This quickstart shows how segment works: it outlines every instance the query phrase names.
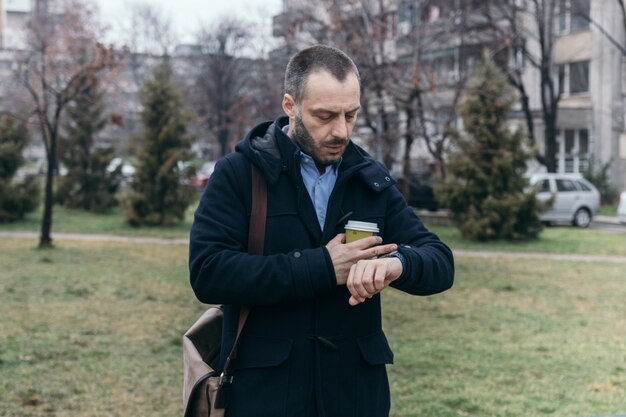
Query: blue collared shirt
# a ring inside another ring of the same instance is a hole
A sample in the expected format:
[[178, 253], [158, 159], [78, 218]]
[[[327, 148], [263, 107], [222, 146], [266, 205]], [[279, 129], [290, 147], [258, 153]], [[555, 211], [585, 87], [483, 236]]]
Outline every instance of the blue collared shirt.
[[325, 222], [329, 199], [336, 182], [338, 170], [341, 160], [331, 165], [325, 166], [325, 172], [321, 174], [316, 166], [312, 157], [300, 151], [301, 158], [300, 162], [302, 178], [313, 203], [321, 229], [323, 230]]
[[[331, 165], [325, 167], [325, 171], [322, 175], [318, 170], [312, 157], [300, 151], [300, 168], [302, 177], [315, 209], [321, 229], [324, 229], [327, 210], [329, 199], [336, 182], [338, 170], [341, 160]], [[283, 132], [287, 133], [289, 125], [282, 127]]]

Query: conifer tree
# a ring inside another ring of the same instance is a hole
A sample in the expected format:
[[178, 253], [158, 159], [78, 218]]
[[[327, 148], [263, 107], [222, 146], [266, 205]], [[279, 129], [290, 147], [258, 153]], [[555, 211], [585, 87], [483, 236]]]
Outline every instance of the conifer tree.
[[19, 168], [24, 162], [23, 151], [29, 140], [28, 130], [25, 123], [7, 115], [2, 115], [0, 119], [0, 223], [9, 222], [21, 219], [28, 213], [36, 209], [40, 198], [40, 189], [36, 176], [26, 176], [22, 181], [18, 181], [14, 178]]
[[121, 176], [119, 171], [108, 172], [107, 168], [113, 157], [114, 151], [112, 147], [99, 146], [97, 139], [98, 133], [105, 127], [107, 120], [104, 114], [105, 108], [103, 97], [103, 92], [99, 89], [97, 80], [90, 84], [86, 82], [86, 87], [82, 92], [67, 108], [67, 122], [65, 126], [65, 135], [60, 138], [60, 160], [68, 170], [67, 175], [60, 178], [56, 196], [58, 202], [68, 207], [97, 212], [105, 212], [116, 205], [115, 194], [120, 184]]
[[506, 124], [507, 114], [514, 100], [507, 88], [506, 81], [492, 61], [487, 61], [479, 68], [475, 82], [468, 92], [462, 111], [465, 133], [456, 135], [455, 148], [451, 153], [448, 166], [450, 177], [438, 190], [438, 198], [450, 208], [453, 221], [464, 237], [473, 240], [524, 239], [537, 237], [542, 228], [537, 214], [541, 208], [533, 192], [528, 191], [528, 181], [524, 176], [527, 161], [532, 157], [531, 150], [524, 146], [524, 134], [520, 131], [512, 132]]
[[193, 198], [193, 190], [188, 186], [183, 185], [181, 180], [183, 175], [178, 163], [189, 158], [190, 139], [186, 131], [186, 118], [182, 111], [182, 98], [172, 79], [172, 72], [170, 60], [166, 58], [155, 70], [151, 79], [146, 81], [141, 92], [141, 100], [143, 108], [141, 113], [142, 129], [137, 138], [139, 149], [137, 155], [138, 164], [136, 173], [131, 186], [132, 190], [126, 202], [127, 222], [134, 226], [147, 225], [171, 225], [183, 219], [186, 210]]

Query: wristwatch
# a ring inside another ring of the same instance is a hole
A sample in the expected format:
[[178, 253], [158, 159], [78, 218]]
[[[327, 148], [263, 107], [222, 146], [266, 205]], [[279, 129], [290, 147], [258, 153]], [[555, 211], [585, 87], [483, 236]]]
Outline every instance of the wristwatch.
[[395, 257], [399, 259], [402, 265], [402, 272], [403, 274], [406, 270], [406, 258], [403, 254], [398, 251], [394, 251], [383, 255], [380, 255], [376, 258], [386, 258]]

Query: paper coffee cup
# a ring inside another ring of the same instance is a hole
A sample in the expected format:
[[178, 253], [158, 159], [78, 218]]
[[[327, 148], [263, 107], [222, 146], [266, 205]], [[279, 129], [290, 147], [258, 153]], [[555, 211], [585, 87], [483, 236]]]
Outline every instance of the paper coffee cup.
[[365, 222], [357, 221], [350, 220], [345, 226], [346, 240], [346, 244], [369, 236], [375, 235], [380, 231], [376, 223]]

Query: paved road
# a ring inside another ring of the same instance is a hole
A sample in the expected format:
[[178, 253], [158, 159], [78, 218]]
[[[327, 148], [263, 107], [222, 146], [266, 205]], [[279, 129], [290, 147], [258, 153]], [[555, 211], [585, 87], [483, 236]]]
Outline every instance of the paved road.
[[626, 234], [626, 225], [620, 223], [617, 217], [603, 216], [597, 215], [599, 216], [595, 216], [590, 226], [591, 229], [602, 231], [618, 233], [622, 233]]
[[[486, 258], [484, 259], [497, 258], [540, 259], [559, 260], [589, 262], [599, 262], [626, 263], [626, 256], [589, 255], [579, 254], [556, 254], [531, 252], [527, 253], [521, 252], [489, 251], [454, 250], [455, 257]], [[183, 238], [138, 237], [98, 234], [58, 233], [52, 233], [53, 240], [109, 241], [114, 242], [148, 243], [153, 244], [180, 245], [184, 245], [188, 244], [188, 239]], [[37, 240], [39, 237], [39, 232], [4, 232], [0, 231], [0, 238], [4, 237], [9, 238], [20, 238]]]

